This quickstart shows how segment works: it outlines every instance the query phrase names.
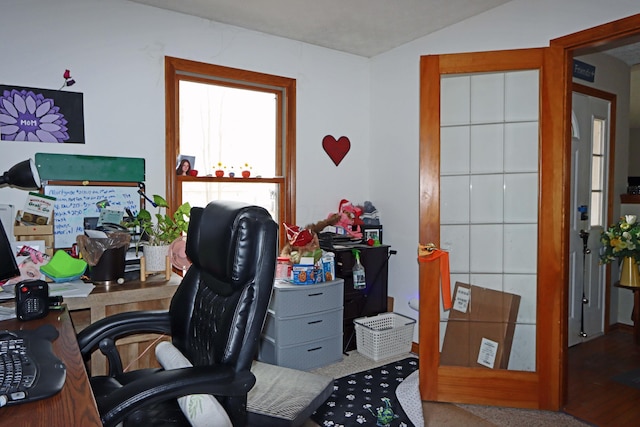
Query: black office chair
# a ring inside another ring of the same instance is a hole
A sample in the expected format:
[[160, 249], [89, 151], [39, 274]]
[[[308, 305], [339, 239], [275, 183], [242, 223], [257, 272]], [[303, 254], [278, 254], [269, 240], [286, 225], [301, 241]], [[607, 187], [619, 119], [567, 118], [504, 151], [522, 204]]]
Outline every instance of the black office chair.
[[[77, 335], [83, 358], [88, 361], [92, 352], [99, 347], [109, 360], [109, 375], [90, 378], [103, 424], [110, 427], [124, 421], [124, 426], [189, 425], [176, 402], [177, 397], [194, 394], [214, 394], [227, 413], [234, 426], [245, 426], [247, 422], [246, 404], [248, 392], [256, 381], [250, 370], [256, 353], [272, 289], [278, 246], [278, 227], [265, 209], [240, 203], [215, 201], [202, 208], [192, 208], [185, 252], [193, 263], [175, 293], [168, 311], [146, 311], [122, 313], [105, 318], [89, 326]], [[146, 369], [124, 373], [115, 345], [116, 340], [128, 335], [150, 332], [170, 334], [172, 343], [195, 367], [174, 370]]]

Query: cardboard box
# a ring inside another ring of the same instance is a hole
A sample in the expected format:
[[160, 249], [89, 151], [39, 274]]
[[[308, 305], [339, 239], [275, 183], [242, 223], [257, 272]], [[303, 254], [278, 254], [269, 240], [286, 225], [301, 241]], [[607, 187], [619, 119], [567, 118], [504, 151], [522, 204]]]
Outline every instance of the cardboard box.
[[[46, 246], [45, 253], [51, 257], [53, 254], [54, 240], [53, 229], [53, 224], [45, 225], [24, 225], [16, 221], [14, 225], [14, 235], [17, 241], [44, 241]], [[17, 215], [21, 215], [20, 210]]]
[[485, 367], [495, 369], [507, 369], [510, 355], [521, 296], [457, 282], [454, 291], [453, 307], [450, 311], [440, 357], [440, 365], [475, 367]]
[[294, 284], [312, 284], [316, 283], [315, 270], [314, 265], [300, 264], [294, 264], [292, 268], [292, 278]]

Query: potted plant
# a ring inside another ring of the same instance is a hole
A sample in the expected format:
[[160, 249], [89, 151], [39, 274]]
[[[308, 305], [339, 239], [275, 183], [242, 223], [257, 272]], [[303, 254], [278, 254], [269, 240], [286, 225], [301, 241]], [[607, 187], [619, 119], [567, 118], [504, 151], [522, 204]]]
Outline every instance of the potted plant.
[[[177, 208], [175, 212], [171, 215], [165, 210], [169, 207], [167, 201], [162, 197], [158, 195], [153, 195], [153, 205], [158, 208], [158, 212], [153, 215], [146, 209], [142, 209], [133, 220], [126, 223], [126, 227], [139, 229], [140, 233], [140, 238], [137, 243], [136, 250], [141, 243], [145, 246], [144, 253], [147, 271], [164, 271], [169, 248], [169, 245], [187, 232], [191, 207], [189, 203], [185, 202]], [[161, 212], [164, 208], [165, 212]]]
[[600, 254], [600, 259], [603, 264], [609, 263], [617, 259], [622, 261], [620, 284], [631, 287], [640, 287], [640, 276], [637, 263], [640, 259], [640, 225], [635, 215], [626, 215], [620, 218], [619, 222], [611, 226], [606, 230], [601, 233], [601, 241], [603, 248]]

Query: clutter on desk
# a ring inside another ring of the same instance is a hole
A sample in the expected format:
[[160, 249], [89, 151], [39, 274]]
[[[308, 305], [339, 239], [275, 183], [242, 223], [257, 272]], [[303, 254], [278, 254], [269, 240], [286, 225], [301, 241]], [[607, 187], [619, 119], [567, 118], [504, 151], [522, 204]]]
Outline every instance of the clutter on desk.
[[86, 283], [81, 280], [75, 280], [71, 281], [58, 283], [49, 283], [49, 295], [52, 297], [58, 296], [67, 297], [86, 297], [92, 292], [95, 287], [95, 285], [91, 283]]
[[109, 232], [103, 232], [107, 237], [102, 237], [92, 238], [87, 235], [78, 235], [76, 240], [81, 255], [88, 265], [90, 279], [95, 283], [108, 285], [114, 283], [120, 284], [124, 282], [125, 263], [126, 253], [130, 246], [131, 237], [130, 233], [123, 231], [113, 231]]
[[64, 250], [57, 250], [54, 255], [48, 263], [40, 267], [40, 271], [46, 276], [54, 282], [66, 282], [79, 279], [84, 274], [87, 267], [87, 262], [82, 259], [75, 258], [70, 255]]
[[20, 242], [15, 242], [15, 251], [16, 261], [20, 272], [20, 276], [12, 278], [6, 281], [2, 286], [10, 291], [8, 285], [14, 285], [19, 282], [25, 280], [45, 280], [44, 274], [39, 270], [41, 266], [45, 265], [49, 262], [50, 258], [46, 253], [42, 252], [45, 246], [45, 241], [31, 241], [27, 244]]
[[36, 225], [24, 223], [22, 220], [22, 211], [18, 211], [14, 225], [14, 235], [17, 241], [22, 242], [30, 242], [28, 243], [22, 243], [34, 247], [33, 241], [41, 242], [43, 246], [36, 249], [50, 256], [53, 256], [54, 246], [54, 237], [53, 224], [41, 225]]
[[52, 223], [54, 204], [56, 198], [35, 192], [29, 192], [20, 218], [20, 222], [25, 225], [38, 225], [42, 226]]

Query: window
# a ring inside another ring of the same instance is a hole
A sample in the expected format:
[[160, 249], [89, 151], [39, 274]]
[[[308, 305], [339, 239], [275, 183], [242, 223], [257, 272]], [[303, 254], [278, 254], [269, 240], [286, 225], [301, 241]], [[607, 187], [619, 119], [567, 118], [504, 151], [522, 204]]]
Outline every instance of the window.
[[[219, 199], [239, 200], [265, 207], [278, 224], [295, 222], [295, 80], [287, 78], [174, 58], [165, 57], [166, 98], [166, 148], [167, 200], [172, 207], [187, 201], [193, 206], [203, 206], [210, 201]], [[179, 159], [190, 159], [192, 169], [197, 170], [197, 176], [183, 176], [178, 174]], [[280, 242], [285, 241], [281, 226]], [[250, 176], [244, 178], [243, 171]]]
[[592, 227], [597, 226], [604, 226], [604, 193], [605, 171], [605, 155], [606, 121], [598, 118], [593, 118], [592, 127], [592, 150], [591, 173], [591, 207], [590, 224]]

